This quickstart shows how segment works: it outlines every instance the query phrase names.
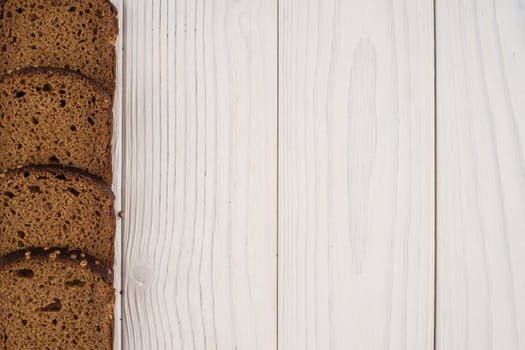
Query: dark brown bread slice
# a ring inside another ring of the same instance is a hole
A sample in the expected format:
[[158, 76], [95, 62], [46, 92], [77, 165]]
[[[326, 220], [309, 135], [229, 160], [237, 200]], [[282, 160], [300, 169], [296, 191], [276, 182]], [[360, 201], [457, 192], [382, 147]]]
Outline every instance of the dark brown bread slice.
[[0, 174], [0, 257], [20, 249], [38, 246], [44, 247], [57, 246], [73, 249], [80, 249], [91, 255], [95, 256], [108, 266], [113, 266], [115, 225], [114, 196], [104, 183], [88, 175], [74, 169], [57, 167], [27, 167]]
[[78, 251], [70, 251], [63, 249], [52, 249], [34, 248], [26, 251], [18, 251], [0, 259], [0, 349], [14, 350], [29, 349], [42, 349], [65, 350], [77, 349], [90, 350], [111, 350], [113, 346], [113, 320], [114, 290], [112, 286], [112, 272], [94, 259]]
[[111, 183], [112, 165], [112, 117], [110, 97], [96, 84], [81, 75], [60, 69], [38, 68], [40, 69], [27, 69], [0, 77], [0, 171], [28, 165], [56, 163], [76, 167], [103, 178], [107, 183]]
[[118, 31], [117, 12], [109, 0], [1, 0], [0, 17], [0, 73], [6, 72], [27, 67], [58, 67], [79, 72], [93, 79], [103, 86], [113, 96], [115, 85], [115, 42]]

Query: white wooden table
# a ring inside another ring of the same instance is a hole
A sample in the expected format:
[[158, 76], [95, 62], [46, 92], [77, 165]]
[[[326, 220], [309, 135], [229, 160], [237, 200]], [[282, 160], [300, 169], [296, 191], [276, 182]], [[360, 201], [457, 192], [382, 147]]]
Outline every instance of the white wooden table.
[[360, 350], [377, 349], [504, 350], [525, 349], [525, 0], [331, 0], [115, 0], [120, 12], [119, 85], [115, 109], [115, 188], [119, 212], [117, 282], [118, 291], [116, 349], [135, 350]]

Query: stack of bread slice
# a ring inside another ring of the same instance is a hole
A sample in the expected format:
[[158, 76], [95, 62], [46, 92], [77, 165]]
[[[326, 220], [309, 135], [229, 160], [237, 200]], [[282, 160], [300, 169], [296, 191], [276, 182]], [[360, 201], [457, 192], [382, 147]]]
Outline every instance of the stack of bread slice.
[[113, 314], [114, 294], [112, 274], [115, 230], [114, 196], [111, 190], [112, 172], [112, 109], [115, 86], [115, 43], [118, 32], [117, 11], [109, 0], [0, 0], [0, 349], [8, 350], [27, 349], [113, 349]]

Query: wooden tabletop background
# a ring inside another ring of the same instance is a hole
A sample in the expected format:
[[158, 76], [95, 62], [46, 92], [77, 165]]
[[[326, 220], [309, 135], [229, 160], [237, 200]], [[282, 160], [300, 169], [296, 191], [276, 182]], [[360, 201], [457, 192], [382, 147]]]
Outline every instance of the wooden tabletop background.
[[525, 350], [525, 0], [327, 0], [114, 0], [120, 12], [118, 87], [115, 108], [114, 167], [118, 212], [116, 350], [408, 350]]

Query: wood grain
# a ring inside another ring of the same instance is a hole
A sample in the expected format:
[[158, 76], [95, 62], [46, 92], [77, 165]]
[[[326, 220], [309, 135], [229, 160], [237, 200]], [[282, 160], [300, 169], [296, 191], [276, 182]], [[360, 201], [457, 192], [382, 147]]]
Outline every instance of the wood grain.
[[433, 5], [431, 0], [417, 0], [398, 3], [389, 1], [281, 0], [279, 9], [280, 88], [279, 220], [279, 349], [293, 350], [401, 349], [433, 349], [434, 233], [434, 152]]
[[525, 14], [523, 1], [507, 0], [467, 0], [461, 1], [445, 0], [437, 2], [437, 65], [438, 167], [438, 212], [437, 348], [445, 350], [525, 349], [525, 125]]
[[128, 349], [228, 349], [274, 349], [276, 344], [277, 130], [277, 10], [275, 1], [257, 0], [158, 0], [154, 1], [126, 0], [125, 4], [124, 69], [125, 123], [123, 273], [124, 298], [123, 348]]

